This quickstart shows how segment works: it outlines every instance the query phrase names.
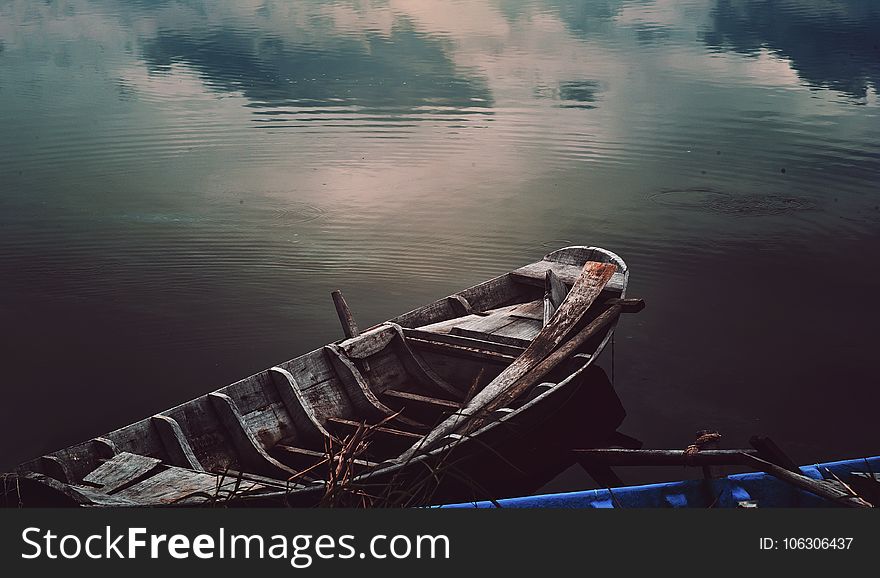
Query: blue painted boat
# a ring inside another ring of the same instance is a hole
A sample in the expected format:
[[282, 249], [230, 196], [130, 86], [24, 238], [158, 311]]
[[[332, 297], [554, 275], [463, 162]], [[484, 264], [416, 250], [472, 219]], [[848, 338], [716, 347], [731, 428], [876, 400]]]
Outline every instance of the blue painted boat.
[[[493, 508], [497, 506], [511, 508], [671, 508], [690, 507], [694, 508], [769, 507], [834, 507], [835, 503], [800, 489], [763, 472], [736, 474], [721, 478], [678, 481], [643, 485], [519, 497], [498, 500], [497, 504], [489, 501], [451, 504], [440, 506], [446, 508]], [[803, 475], [818, 480], [838, 479], [848, 484], [859, 478], [857, 472], [873, 477], [880, 473], [880, 456], [816, 464], [799, 468]]]

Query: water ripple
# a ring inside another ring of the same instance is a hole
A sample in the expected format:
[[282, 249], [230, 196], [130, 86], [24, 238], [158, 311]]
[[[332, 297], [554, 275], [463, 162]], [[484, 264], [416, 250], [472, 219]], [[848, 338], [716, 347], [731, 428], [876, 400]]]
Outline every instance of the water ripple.
[[653, 193], [648, 197], [652, 202], [669, 207], [746, 217], [789, 214], [794, 212], [816, 210], [816, 203], [808, 199], [780, 195], [755, 193], [749, 194], [738, 194], [707, 188], [692, 188], [690, 189], [670, 189]]

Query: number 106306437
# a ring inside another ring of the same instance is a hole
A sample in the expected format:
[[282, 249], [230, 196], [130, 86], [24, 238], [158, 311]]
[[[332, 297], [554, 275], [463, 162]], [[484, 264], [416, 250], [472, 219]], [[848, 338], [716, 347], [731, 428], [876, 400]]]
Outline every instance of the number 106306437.
[[849, 550], [853, 544], [854, 538], [850, 537], [788, 537], [777, 539], [763, 536], [760, 540], [760, 550]]

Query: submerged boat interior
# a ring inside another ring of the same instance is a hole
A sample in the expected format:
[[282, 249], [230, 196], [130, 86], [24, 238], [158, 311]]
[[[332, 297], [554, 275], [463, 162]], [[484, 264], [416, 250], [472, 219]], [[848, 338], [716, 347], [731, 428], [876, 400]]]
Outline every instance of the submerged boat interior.
[[[627, 268], [615, 255], [597, 248], [575, 247], [557, 251], [540, 260], [403, 315], [105, 435], [22, 464], [15, 473], [22, 480], [39, 483], [48, 493], [78, 504], [124, 505], [197, 503], [225, 491], [239, 491], [245, 482], [250, 494], [270, 493], [322, 483], [334, 463], [331, 458], [351, 437], [369, 428], [369, 444], [349, 464], [356, 474], [376, 468], [417, 443], [427, 432], [463, 405], [523, 353], [547, 321], [547, 280], [550, 276], [571, 287], [587, 261], [611, 262], [619, 267], [602, 291], [602, 299], [623, 297], [627, 280]], [[493, 412], [492, 418], [499, 421], [549, 391], [573, 372], [572, 363], [563, 364], [510, 404]], [[596, 335], [573, 358], [574, 366], [583, 365], [604, 346], [613, 324]], [[586, 323], [597, 314], [587, 313]]]

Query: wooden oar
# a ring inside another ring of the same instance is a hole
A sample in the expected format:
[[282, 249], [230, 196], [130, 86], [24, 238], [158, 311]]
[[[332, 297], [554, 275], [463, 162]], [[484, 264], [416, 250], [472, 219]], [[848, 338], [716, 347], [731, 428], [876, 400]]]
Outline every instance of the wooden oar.
[[623, 311], [637, 311], [643, 307], [643, 303], [640, 299], [630, 300], [624, 300], [614, 299], [605, 304], [607, 308], [591, 322], [516, 381], [485, 404], [481, 411], [479, 416], [462, 425], [460, 433], [465, 433], [473, 431], [483, 424], [490, 413], [498, 409], [506, 406], [540, 381], [557, 366], [570, 357], [591, 338], [607, 325], [614, 321]]
[[356, 323], [348, 305], [340, 290], [333, 290], [331, 294], [346, 339], [360, 335], [360, 331]]
[[640, 449], [596, 448], [594, 449], [574, 449], [573, 451], [582, 461], [612, 466], [660, 466], [671, 465], [694, 466], [719, 465], [743, 465], [746, 459], [743, 454], [757, 455], [756, 450], [730, 450], [708, 449], [689, 454], [681, 450]]
[[871, 504], [860, 497], [839, 489], [826, 481], [815, 480], [800, 473], [796, 473], [752, 455], [743, 453], [746, 464], [773, 476], [780, 480], [844, 506], [858, 508], [873, 508]]
[[442, 438], [462, 428], [473, 416], [484, 414], [489, 407], [494, 407], [493, 401], [513, 386], [518, 390], [522, 389], [525, 382], [520, 380], [549, 356], [570, 334], [599, 295], [616, 270], [616, 265], [609, 263], [591, 262], [586, 263], [580, 275], [550, 321], [538, 334], [522, 354], [480, 392], [476, 394], [464, 408], [441, 423], [421, 440], [398, 457], [397, 461], [404, 462], [409, 460], [417, 453], [428, 450]]

